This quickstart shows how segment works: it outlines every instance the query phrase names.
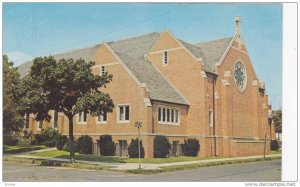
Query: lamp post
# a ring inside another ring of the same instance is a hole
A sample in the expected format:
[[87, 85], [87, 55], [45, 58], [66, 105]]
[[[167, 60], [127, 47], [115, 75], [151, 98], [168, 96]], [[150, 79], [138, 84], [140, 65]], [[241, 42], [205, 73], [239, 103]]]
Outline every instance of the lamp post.
[[138, 128], [138, 148], [139, 162], [139, 169], [141, 169], [140, 153], [140, 129], [142, 126], [142, 122], [137, 121], [136, 123], [135, 121], [135, 127]]

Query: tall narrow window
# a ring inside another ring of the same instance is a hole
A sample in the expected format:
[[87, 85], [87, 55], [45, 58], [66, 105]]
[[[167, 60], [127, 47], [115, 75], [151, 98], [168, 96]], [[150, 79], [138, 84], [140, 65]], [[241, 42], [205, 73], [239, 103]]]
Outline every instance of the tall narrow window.
[[130, 106], [128, 105], [120, 105], [118, 109], [118, 114], [119, 112], [118, 117], [118, 121], [123, 122], [129, 122], [130, 118]]
[[58, 111], [55, 110], [54, 112], [53, 121], [53, 128], [57, 128], [58, 126]]
[[170, 109], [167, 109], [167, 122], [170, 122]]
[[100, 73], [101, 76], [105, 74], [105, 66], [101, 66]]
[[161, 121], [165, 122], [166, 121], [165, 118], [165, 112], [166, 114], [165, 110], [167, 109], [163, 108], [163, 110], [162, 114], [163, 120]]
[[26, 128], [29, 128], [29, 122], [30, 118], [29, 120], [29, 114], [27, 114], [25, 115], [26, 123]]
[[37, 130], [41, 130], [43, 126], [43, 120], [39, 120], [41, 121], [38, 121], [37, 126]]
[[213, 111], [211, 110], [209, 110], [209, 123], [210, 127], [213, 127]]
[[78, 122], [81, 123], [86, 123], [87, 121], [87, 113], [85, 112], [79, 112], [78, 117]]
[[163, 56], [163, 65], [166, 66], [168, 65], [168, 60], [169, 62], [168, 56], [168, 52], [166, 51], [164, 51]]
[[160, 123], [161, 119], [161, 108], [159, 106], [158, 111], [158, 120]]
[[178, 123], [179, 121], [179, 111], [177, 110], [175, 110], [175, 123]]
[[174, 109], [172, 109], [171, 112], [171, 123], [175, 122], [174, 121]]
[[99, 123], [103, 123], [101, 124], [107, 123], [107, 112], [103, 112], [103, 114], [102, 114], [97, 117], [97, 121], [95, 122]]

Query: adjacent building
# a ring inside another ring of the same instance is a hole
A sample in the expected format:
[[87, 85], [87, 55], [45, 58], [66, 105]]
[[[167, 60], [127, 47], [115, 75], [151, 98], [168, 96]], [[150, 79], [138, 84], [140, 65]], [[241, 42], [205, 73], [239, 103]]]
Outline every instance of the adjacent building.
[[[199, 157], [216, 156], [239, 156], [263, 154], [266, 140], [266, 152], [269, 153], [270, 135], [271, 131], [268, 119], [268, 97], [266, 93], [264, 81], [258, 78], [253, 67], [240, 31], [240, 20], [237, 16], [235, 32], [232, 37], [224, 38], [211, 41], [192, 44], [179, 39], [167, 30], [161, 33], [155, 32], [135, 37], [117, 41], [107, 42], [94, 46], [53, 56], [57, 59], [63, 58], [84, 59], [88, 61], [95, 61], [96, 65], [93, 68], [93, 73], [102, 75], [105, 71], [113, 75], [113, 81], [103, 91], [109, 93], [115, 104], [114, 112], [105, 114], [103, 116], [93, 117], [85, 113], [80, 113], [74, 117], [74, 136], [88, 135], [93, 138], [94, 146], [94, 154], [100, 155], [98, 140], [102, 134], [110, 134], [117, 146], [115, 155], [127, 156], [127, 148], [132, 139], [137, 137], [137, 130], [134, 126], [136, 121], [142, 122], [141, 137], [145, 151], [145, 157], [153, 157], [153, 140], [156, 135], [163, 135], [168, 138], [172, 146], [170, 156], [182, 156], [182, 145], [185, 139], [195, 138], [200, 141]], [[68, 119], [58, 112], [51, 111], [52, 118], [50, 122], [39, 122], [34, 120], [34, 116], [30, 116], [28, 129], [34, 133], [38, 133], [42, 127], [51, 126], [58, 129], [60, 133], [68, 135]], [[19, 71], [23, 77], [27, 74], [32, 62], [27, 62], [19, 67]]]

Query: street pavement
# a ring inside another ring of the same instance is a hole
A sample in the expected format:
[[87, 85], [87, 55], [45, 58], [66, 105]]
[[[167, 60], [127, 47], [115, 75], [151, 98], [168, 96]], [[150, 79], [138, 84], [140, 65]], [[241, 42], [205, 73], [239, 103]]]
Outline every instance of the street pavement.
[[82, 170], [70, 168], [56, 167], [49, 167], [7, 162], [3, 162], [3, 181], [6, 182], [80, 182], [78, 181], [87, 182], [187, 182], [192, 181], [196, 182], [205, 181], [217, 181], [221, 182], [225, 181], [232, 182], [245, 182], [249, 181], [253, 182], [268, 181], [281, 181], [281, 160], [274, 160], [276, 161], [256, 162], [240, 164], [218, 166], [208, 167], [182, 171], [164, 173], [149, 175], [139, 175], [123, 173], [119, 172], [101, 171]]

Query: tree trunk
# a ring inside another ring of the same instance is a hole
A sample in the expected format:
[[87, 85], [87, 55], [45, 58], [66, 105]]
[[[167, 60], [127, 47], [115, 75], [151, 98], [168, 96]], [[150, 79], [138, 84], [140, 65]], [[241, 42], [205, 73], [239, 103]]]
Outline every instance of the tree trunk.
[[70, 154], [70, 161], [71, 163], [75, 163], [75, 154], [74, 143], [73, 128], [73, 115], [70, 115], [68, 116], [69, 120], [69, 138]]

